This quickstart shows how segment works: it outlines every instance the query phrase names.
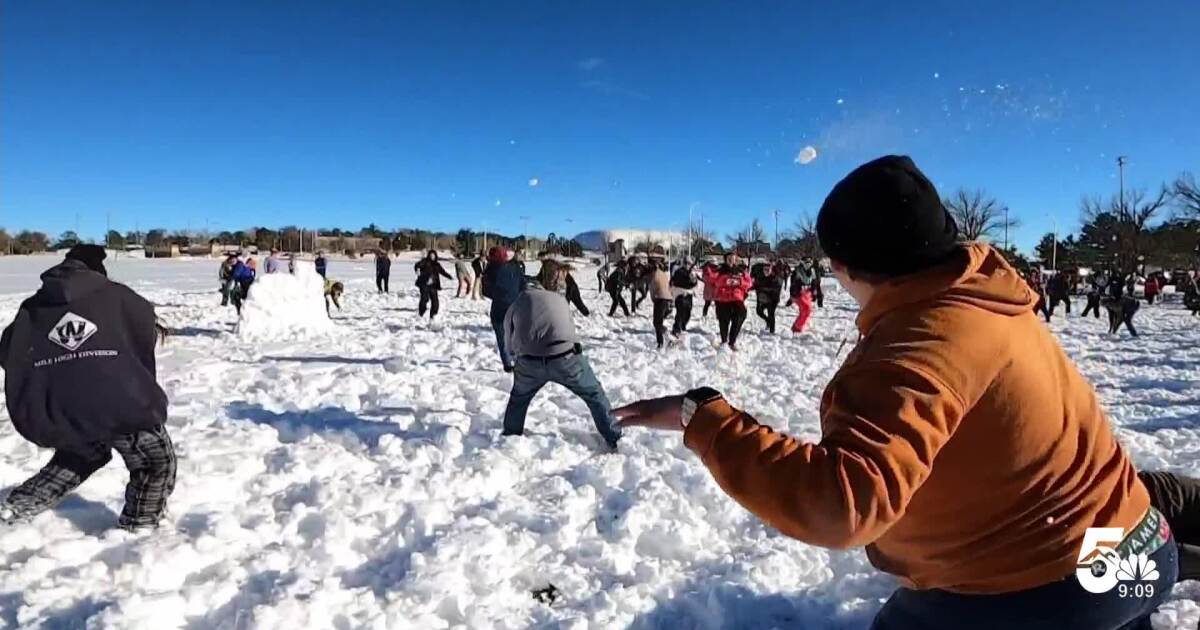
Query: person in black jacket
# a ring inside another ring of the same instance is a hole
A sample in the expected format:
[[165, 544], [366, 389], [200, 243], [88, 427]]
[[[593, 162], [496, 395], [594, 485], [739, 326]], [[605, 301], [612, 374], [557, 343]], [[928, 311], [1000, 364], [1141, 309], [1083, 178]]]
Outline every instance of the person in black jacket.
[[482, 294], [491, 301], [490, 317], [504, 371], [511, 373], [514, 369], [514, 358], [509, 353], [505, 343], [504, 321], [508, 310], [526, 288], [526, 280], [520, 268], [515, 262], [510, 260], [510, 252], [506, 247], [494, 246], [488, 252], [488, 262], [482, 279]]
[[627, 274], [627, 267], [626, 262], [622, 261], [617, 263], [616, 268], [609, 277], [606, 283], [606, 289], [610, 296], [612, 303], [609, 314], [610, 317], [615, 316], [618, 306], [627, 318], [630, 314], [629, 308], [623, 296]]
[[477, 253], [471, 264], [474, 276], [471, 295], [472, 299], [480, 299], [482, 296], [482, 287], [483, 277], [486, 266], [482, 253]]
[[690, 320], [693, 306], [695, 290], [699, 283], [699, 279], [690, 260], [684, 259], [671, 275], [670, 284], [675, 304], [675, 316], [672, 331], [673, 335], [677, 338], [683, 333], [687, 332], [687, 327]]
[[1045, 317], [1048, 322], [1052, 316], [1060, 302], [1065, 303], [1066, 312], [1069, 317], [1071, 312], [1070, 287], [1066, 275], [1061, 272], [1057, 272], [1046, 281], [1047, 307], [1045, 311]]
[[755, 266], [752, 275], [754, 282], [753, 286], [756, 293], [756, 314], [765, 321], [769, 333], [774, 334], [776, 321], [775, 314], [781, 298], [782, 284], [774, 265], [761, 263]]
[[376, 268], [376, 282], [378, 293], [389, 293], [389, 287], [390, 273], [392, 262], [388, 254], [381, 249], [376, 252], [375, 264]]
[[175, 484], [176, 456], [166, 428], [167, 397], [156, 381], [155, 347], [158, 330], [153, 306], [126, 286], [108, 280], [103, 263], [105, 252], [100, 246], [79, 245], [71, 249], [65, 261], [42, 274], [43, 285], [36, 294], [22, 303], [15, 319], [0, 336], [0, 363], [5, 371], [6, 404], [16, 431], [32, 443], [55, 451], [49, 463], [34, 476], [12, 490], [0, 505], [0, 523], [23, 522], [52, 507], [65, 495], [110, 461], [113, 448], [122, 456], [130, 474], [118, 526], [127, 529], [154, 528], [158, 523]]
[[419, 289], [420, 295], [418, 310], [419, 316], [423, 317], [428, 306], [431, 320], [435, 318], [439, 310], [439, 292], [441, 288], [441, 276], [451, 280], [451, 275], [443, 268], [438, 259], [438, 253], [434, 250], [429, 250], [425, 259], [418, 262], [414, 268], [417, 274], [416, 285]]
[[229, 305], [231, 287], [233, 286], [232, 277], [234, 267], [238, 262], [238, 258], [236, 254], [229, 254], [221, 265], [219, 269], [220, 292], [222, 297], [221, 306], [225, 307]]
[[326, 259], [323, 251], [319, 251], [315, 259], [314, 264], [316, 272], [325, 280], [327, 277], [327, 259]]

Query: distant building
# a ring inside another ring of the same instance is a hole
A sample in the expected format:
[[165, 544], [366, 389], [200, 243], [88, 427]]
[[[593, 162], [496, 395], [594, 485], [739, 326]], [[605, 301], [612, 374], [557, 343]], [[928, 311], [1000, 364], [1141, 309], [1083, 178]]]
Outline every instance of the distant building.
[[641, 249], [660, 247], [671, 257], [687, 249], [687, 232], [677, 231], [620, 229], [583, 232], [574, 238], [585, 250], [603, 253], [610, 263], [626, 257]]
[[215, 241], [206, 243], [195, 243], [184, 245], [172, 242], [155, 245], [144, 245], [144, 252], [146, 258], [171, 258], [183, 256], [196, 256], [201, 257], [222, 255], [223, 247]]

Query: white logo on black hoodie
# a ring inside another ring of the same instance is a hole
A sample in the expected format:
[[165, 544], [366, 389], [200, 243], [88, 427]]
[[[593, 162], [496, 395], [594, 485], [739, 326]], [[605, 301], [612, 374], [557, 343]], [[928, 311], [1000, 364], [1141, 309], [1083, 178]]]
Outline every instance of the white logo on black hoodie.
[[50, 331], [48, 337], [52, 342], [70, 351], [75, 351], [80, 347], [100, 329], [92, 322], [71, 312], [67, 312]]

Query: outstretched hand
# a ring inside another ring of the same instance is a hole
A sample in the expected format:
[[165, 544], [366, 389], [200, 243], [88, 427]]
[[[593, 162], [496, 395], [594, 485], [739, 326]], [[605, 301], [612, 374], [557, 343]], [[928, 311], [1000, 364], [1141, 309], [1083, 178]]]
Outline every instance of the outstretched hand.
[[683, 395], [677, 395], [639, 401], [616, 409], [613, 412], [622, 427], [639, 426], [659, 430], [680, 431], [684, 428], [681, 423]]

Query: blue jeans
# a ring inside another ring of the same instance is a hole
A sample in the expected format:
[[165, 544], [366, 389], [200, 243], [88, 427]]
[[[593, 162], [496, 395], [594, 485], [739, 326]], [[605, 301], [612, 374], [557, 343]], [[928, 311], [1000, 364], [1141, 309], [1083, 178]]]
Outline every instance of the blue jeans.
[[[1023, 591], [994, 595], [967, 595], [938, 590], [917, 591], [901, 588], [894, 593], [877, 615], [870, 630], [953, 630], [963, 628], [981, 629], [1064, 630], [1150, 630], [1149, 616], [1168, 596], [1178, 577], [1178, 552], [1175, 540], [1171, 539], [1149, 557], [1156, 563], [1160, 579], [1140, 584], [1154, 584], [1154, 594], [1147, 597], [1121, 597], [1118, 587], [1105, 594], [1094, 594], [1082, 589], [1074, 574], [1055, 582]], [[1128, 586], [1136, 582], [1122, 582]]]
[[490, 318], [495, 335], [499, 353], [503, 366], [507, 369], [513, 365], [512, 360], [508, 355], [506, 350], [504, 336], [504, 322], [507, 308], [497, 308], [494, 303], [490, 313]]
[[620, 436], [620, 432], [611, 413], [609, 400], [586, 358], [578, 353], [561, 358], [545, 361], [535, 358], [519, 357], [516, 362], [514, 383], [504, 416], [504, 434], [522, 434], [528, 408], [535, 395], [549, 381], [565, 387], [584, 401], [591, 412], [596, 428], [610, 446], [615, 446]]

